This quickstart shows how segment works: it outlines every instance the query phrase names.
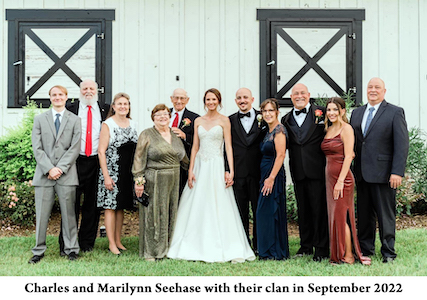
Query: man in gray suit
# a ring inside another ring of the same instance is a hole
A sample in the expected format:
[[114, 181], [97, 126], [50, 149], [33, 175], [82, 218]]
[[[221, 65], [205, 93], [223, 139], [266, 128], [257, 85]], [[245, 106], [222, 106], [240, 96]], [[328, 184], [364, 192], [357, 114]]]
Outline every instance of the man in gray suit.
[[62, 216], [62, 229], [65, 247], [64, 251], [70, 261], [78, 258], [79, 247], [77, 239], [77, 229], [74, 209], [76, 188], [78, 181], [76, 166], [75, 162], [79, 154], [81, 133], [81, 125], [80, 118], [65, 109], [68, 91], [63, 86], [55, 86], [50, 89], [49, 93], [52, 109], [35, 117], [32, 133], [32, 145], [35, 158], [37, 163], [33, 181], [35, 188], [36, 222], [36, 246], [32, 249], [33, 257], [29, 260], [29, 264], [36, 264], [43, 258], [46, 247], [46, 236], [48, 223], [55, 197], [55, 192], [58, 197]]

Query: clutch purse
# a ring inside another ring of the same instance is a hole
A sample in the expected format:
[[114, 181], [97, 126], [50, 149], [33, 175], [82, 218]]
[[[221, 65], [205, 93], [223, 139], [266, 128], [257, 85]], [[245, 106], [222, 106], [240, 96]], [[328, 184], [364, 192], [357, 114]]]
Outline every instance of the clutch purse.
[[149, 194], [144, 191], [141, 197], [137, 197], [137, 201], [141, 204], [146, 207], [149, 205]]

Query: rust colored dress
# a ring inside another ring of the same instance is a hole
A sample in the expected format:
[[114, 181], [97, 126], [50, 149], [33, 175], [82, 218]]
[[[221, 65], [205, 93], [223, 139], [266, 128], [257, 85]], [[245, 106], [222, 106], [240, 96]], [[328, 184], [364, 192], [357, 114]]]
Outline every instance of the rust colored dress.
[[339, 134], [331, 139], [324, 139], [321, 145], [321, 148], [325, 154], [327, 162], [325, 170], [326, 178], [326, 184], [327, 202], [329, 226], [330, 250], [330, 263], [342, 263], [345, 253], [345, 225], [347, 220], [351, 231], [354, 258], [364, 264], [370, 264], [370, 258], [362, 256], [356, 230], [355, 221], [354, 198], [354, 188], [355, 180], [350, 169], [344, 181], [343, 197], [335, 201], [333, 195], [334, 187], [340, 174], [344, 159], [344, 145]]

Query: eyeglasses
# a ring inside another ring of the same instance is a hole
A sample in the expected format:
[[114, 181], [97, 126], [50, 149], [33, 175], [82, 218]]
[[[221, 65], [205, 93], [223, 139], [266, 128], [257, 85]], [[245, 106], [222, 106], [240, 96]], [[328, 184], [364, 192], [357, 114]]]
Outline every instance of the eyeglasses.
[[182, 101], [187, 99], [187, 97], [183, 97], [173, 96], [173, 99], [176, 100], [181, 100]]
[[268, 110], [262, 110], [262, 113], [265, 114], [270, 113], [268, 114], [273, 114], [277, 111], [276, 110], [270, 109]]
[[164, 113], [158, 113], [154, 114], [154, 118], [155, 117], [169, 116], [169, 113], [166, 112]]

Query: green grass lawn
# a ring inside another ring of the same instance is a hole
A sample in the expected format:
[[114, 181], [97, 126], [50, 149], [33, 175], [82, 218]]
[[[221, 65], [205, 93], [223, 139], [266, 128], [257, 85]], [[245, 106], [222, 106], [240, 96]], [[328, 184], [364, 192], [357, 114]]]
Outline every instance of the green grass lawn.
[[[31, 265], [27, 263], [32, 255], [31, 250], [35, 241], [34, 236], [28, 237], [16, 237], [0, 238], [0, 276], [427, 276], [427, 229], [407, 229], [397, 231], [397, 238], [396, 249], [398, 253], [398, 259], [392, 264], [383, 264], [379, 251], [380, 245], [377, 237], [377, 255], [372, 258], [372, 266], [364, 266], [360, 264], [332, 266], [326, 261], [319, 263], [311, 261], [311, 257], [306, 257], [281, 261], [259, 261], [247, 262], [242, 264], [193, 262], [165, 259], [155, 262], [148, 262], [138, 257], [138, 237], [127, 237], [122, 240], [128, 250], [118, 258], [107, 251], [108, 247], [108, 242], [106, 238], [98, 238], [93, 252], [81, 254], [79, 261], [71, 262], [59, 256], [57, 237], [48, 236], [47, 242], [48, 248], [42, 261], [36, 265]], [[292, 257], [296, 252], [299, 245], [299, 239], [295, 237], [290, 237], [290, 251]]]

